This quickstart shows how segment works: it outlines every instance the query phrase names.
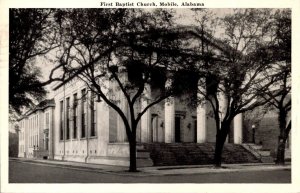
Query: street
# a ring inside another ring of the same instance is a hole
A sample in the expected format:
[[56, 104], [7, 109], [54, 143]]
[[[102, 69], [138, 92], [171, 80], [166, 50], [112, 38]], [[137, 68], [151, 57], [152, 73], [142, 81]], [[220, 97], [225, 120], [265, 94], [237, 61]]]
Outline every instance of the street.
[[54, 165], [42, 164], [26, 162], [21, 162], [13, 160], [10, 160], [9, 165], [9, 183], [291, 183], [291, 171], [288, 169], [269, 171], [249, 171], [237, 172], [215, 173], [188, 174], [176, 175], [166, 175], [168, 176], [160, 175], [140, 175], [140, 173], [134, 174], [123, 171], [125, 172], [116, 173], [85, 168], [78, 168], [58, 167]]

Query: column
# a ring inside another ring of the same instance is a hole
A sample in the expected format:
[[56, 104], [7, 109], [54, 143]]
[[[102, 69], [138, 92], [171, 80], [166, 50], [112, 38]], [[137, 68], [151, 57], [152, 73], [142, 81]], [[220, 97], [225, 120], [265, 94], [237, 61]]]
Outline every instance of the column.
[[241, 112], [240, 114], [236, 115], [234, 119], [234, 143], [237, 144], [242, 144], [242, 128], [243, 120]]
[[[218, 93], [219, 107], [219, 112], [220, 120], [223, 121], [226, 114], [227, 108], [228, 108], [227, 99], [226, 95], [222, 92], [220, 92]], [[228, 143], [229, 141], [229, 135], [228, 133], [225, 143]], [[224, 90], [224, 89], [223, 85], [220, 85], [222, 90]], [[220, 121], [220, 125], [221, 127], [221, 123]]]
[[54, 114], [55, 110], [54, 107], [50, 107], [49, 116], [49, 134], [48, 138], [49, 142], [49, 159], [54, 159], [54, 150], [55, 146], [54, 135], [54, 123], [55, 125], [54, 118]]
[[206, 105], [204, 104], [199, 104], [197, 108], [197, 143], [205, 143], [206, 141], [207, 136], [206, 131]]
[[[103, 154], [106, 153], [106, 150], [100, 150], [101, 149], [101, 145], [109, 143], [110, 139], [109, 140], [110, 130], [110, 118], [111, 114], [110, 113], [110, 109], [111, 107], [99, 96], [96, 97], [99, 99], [99, 102], [97, 102], [97, 108], [96, 112], [97, 120], [96, 125], [97, 123], [97, 135], [99, 139], [103, 142], [105, 142], [103, 144], [99, 143], [98, 142], [99, 147], [99, 153], [102, 152]], [[102, 83], [103, 85], [103, 92], [110, 101], [111, 99], [111, 88], [113, 84], [108, 80], [106, 80]], [[102, 109], [104, 113], [102, 116], [99, 116], [101, 112], [102, 115]], [[101, 82], [97, 83], [100, 84], [100, 83]]]
[[[141, 118], [141, 142], [152, 142], [149, 140], [153, 137], [149, 135], [152, 135], [151, 128], [151, 111], [149, 108], [143, 115]], [[141, 98], [141, 111], [142, 111], [149, 105], [149, 101], [151, 96], [151, 89], [149, 85], [146, 85], [145, 88], [144, 92]]]
[[25, 139], [24, 143], [25, 141], [24, 147], [25, 145], [25, 157], [27, 157], [28, 151], [28, 122], [27, 118], [24, 118], [25, 134], [24, 132], [25, 136], [24, 141]]
[[175, 101], [173, 97], [169, 97], [169, 98], [165, 100], [165, 143], [171, 143], [175, 141]]
[[[123, 120], [119, 114], [118, 113], [117, 124], [117, 141], [119, 142], [123, 142], [127, 141], [126, 129], [124, 124]], [[126, 99], [122, 92], [120, 92], [120, 107], [122, 111], [127, 118], [127, 119], [129, 118], [128, 113], [128, 104]]]
[[206, 142], [207, 138], [206, 117], [206, 102], [204, 97], [203, 94], [206, 93], [206, 87], [205, 85], [206, 81], [200, 79], [198, 83], [198, 86], [197, 97], [200, 101], [204, 101], [202, 103], [198, 104], [197, 109], [197, 131], [196, 134], [197, 132], [196, 140], [197, 138], [197, 143], [202, 143]]
[[[164, 137], [165, 143], [170, 143], [175, 142], [175, 101], [174, 97], [170, 97], [166, 99], [165, 100], [165, 106], [164, 104], [165, 115], [164, 134], [165, 135]], [[167, 90], [171, 88], [172, 86], [172, 80], [168, 78], [165, 84], [165, 89]]]
[[219, 115], [221, 120], [223, 120], [226, 114], [227, 108], [227, 99], [224, 93], [220, 92], [219, 95], [218, 99], [219, 101], [219, 108], [220, 112]]

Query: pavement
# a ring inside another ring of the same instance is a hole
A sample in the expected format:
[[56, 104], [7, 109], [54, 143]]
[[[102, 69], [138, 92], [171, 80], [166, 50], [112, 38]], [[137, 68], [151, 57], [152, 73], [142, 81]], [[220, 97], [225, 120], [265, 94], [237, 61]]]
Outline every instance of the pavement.
[[19, 158], [10, 158], [10, 160], [35, 164], [41, 165], [45, 165], [62, 168], [68, 168], [78, 170], [85, 170], [102, 173], [106, 173], [119, 175], [150, 176], [158, 176], [173, 175], [196, 174], [219, 173], [234, 172], [257, 171], [264, 171], [287, 170], [291, 170], [291, 165], [289, 162], [285, 165], [276, 165], [272, 163], [258, 163], [236, 164], [222, 164], [222, 168], [215, 168], [211, 165], [188, 165], [174, 166], [144, 167], [138, 168], [139, 172], [134, 173], [128, 172], [128, 167], [122, 166], [95, 164], [56, 160], [43, 160], [39, 159]]

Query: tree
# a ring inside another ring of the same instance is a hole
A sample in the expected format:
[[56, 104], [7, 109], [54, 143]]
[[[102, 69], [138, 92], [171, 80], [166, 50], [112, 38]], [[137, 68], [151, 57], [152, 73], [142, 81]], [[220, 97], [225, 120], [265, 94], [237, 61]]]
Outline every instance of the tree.
[[[232, 122], [237, 115], [253, 109], [259, 106], [266, 104], [270, 99], [266, 100], [265, 98], [261, 97], [261, 93], [269, 89], [278, 79], [279, 73], [271, 70], [273, 66], [270, 62], [265, 60], [264, 56], [266, 53], [266, 49], [260, 49], [272, 41], [272, 26], [269, 18], [272, 16], [272, 10], [268, 9], [240, 9], [234, 11], [234, 14], [228, 15], [221, 19], [221, 23], [224, 31], [221, 41], [214, 41], [218, 44], [224, 44], [229, 46], [228, 49], [224, 49], [215, 56], [219, 58], [219, 61], [208, 61], [206, 78], [202, 80], [206, 82], [207, 87], [205, 90], [201, 89], [199, 91], [209, 103], [212, 108], [215, 120], [216, 130], [216, 143], [214, 161], [216, 167], [221, 167], [222, 157], [222, 152], [225, 141], [230, 131]], [[204, 50], [209, 53], [208, 49]]]
[[35, 64], [35, 59], [39, 56], [43, 56], [57, 46], [56, 39], [55, 28], [50, 18], [53, 12], [51, 9], [10, 9], [9, 16], [10, 21], [9, 24], [9, 71], [9, 102], [10, 112], [16, 112], [20, 115], [22, 107], [30, 107], [35, 100], [40, 100], [45, 96], [46, 92], [44, 88], [45, 83], [41, 83], [41, 71]]
[[[172, 19], [172, 13], [166, 10], [145, 11], [138, 9], [68, 9], [59, 11], [56, 16], [56, 20], [61, 27], [62, 41], [63, 43], [61, 48], [62, 56], [58, 58], [65, 75], [64, 83], [76, 77], [85, 82], [90, 91], [96, 95], [118, 113], [124, 123], [127, 136], [130, 148], [130, 162], [129, 171], [133, 172], [137, 171], [136, 162], [136, 134], [137, 126], [143, 115], [149, 108], [175, 94], [174, 83], [175, 71], [181, 68], [179, 64], [184, 64], [187, 59], [194, 57], [187, 51], [182, 49], [182, 44], [177, 33], [171, 29]], [[127, 102], [130, 116], [126, 116], [119, 104], [120, 100], [116, 95], [119, 91]], [[153, 97], [149, 97], [149, 88], [156, 89], [158, 94]], [[136, 110], [138, 103], [141, 103], [142, 110]]]
[[269, 100], [268, 105], [276, 109], [278, 112], [279, 134], [278, 139], [277, 154], [276, 163], [281, 165], [285, 163], [285, 145], [291, 129], [291, 120], [288, 121], [289, 112], [291, 111], [291, 49], [291, 9], [285, 9], [276, 12], [273, 23], [274, 27], [274, 39], [271, 45], [269, 45], [265, 48], [269, 54], [264, 56], [270, 61], [274, 64], [272, 70], [278, 73], [279, 80], [274, 87], [267, 90], [261, 95], [265, 98]]

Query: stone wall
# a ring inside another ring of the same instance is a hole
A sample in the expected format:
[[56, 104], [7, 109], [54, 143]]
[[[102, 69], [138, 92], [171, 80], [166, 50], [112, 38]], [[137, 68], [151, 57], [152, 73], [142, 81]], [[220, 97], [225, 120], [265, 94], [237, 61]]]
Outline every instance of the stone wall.
[[[244, 122], [244, 142], [247, 143], [252, 143], [253, 141], [253, 132], [252, 125], [255, 124], [255, 142], [256, 144], [260, 144], [264, 147], [262, 148], [265, 149], [271, 150], [272, 155], [274, 155], [277, 148], [278, 143], [279, 129], [279, 125], [277, 117], [277, 114], [275, 110], [270, 110], [265, 113], [264, 114], [263, 109], [262, 107], [250, 112], [247, 113]], [[287, 147], [289, 146], [287, 143]]]

